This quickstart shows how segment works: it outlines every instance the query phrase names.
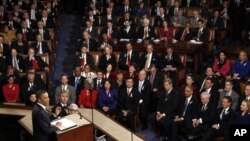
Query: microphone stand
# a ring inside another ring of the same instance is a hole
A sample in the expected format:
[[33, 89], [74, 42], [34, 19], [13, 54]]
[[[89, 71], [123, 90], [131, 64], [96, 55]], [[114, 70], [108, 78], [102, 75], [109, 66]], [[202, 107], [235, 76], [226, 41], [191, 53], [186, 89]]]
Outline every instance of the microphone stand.
[[80, 117], [81, 120], [83, 117], [80, 111], [77, 111], [77, 113]]

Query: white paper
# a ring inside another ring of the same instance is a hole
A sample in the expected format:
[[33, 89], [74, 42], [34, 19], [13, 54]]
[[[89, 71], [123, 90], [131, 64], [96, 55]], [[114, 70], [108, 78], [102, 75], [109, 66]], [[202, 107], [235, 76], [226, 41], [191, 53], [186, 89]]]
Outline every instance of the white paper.
[[64, 118], [54, 121], [51, 122], [52, 126], [53, 124], [55, 127], [57, 122], [61, 122], [61, 126], [56, 126], [62, 131], [69, 128], [76, 126], [77, 126], [77, 124], [71, 120], [70, 120], [66, 118]]

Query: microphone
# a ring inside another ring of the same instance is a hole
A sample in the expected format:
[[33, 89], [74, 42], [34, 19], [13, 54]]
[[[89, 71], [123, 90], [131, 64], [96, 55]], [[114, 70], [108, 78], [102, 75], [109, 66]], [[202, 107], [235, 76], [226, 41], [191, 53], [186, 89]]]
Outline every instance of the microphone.
[[83, 117], [80, 111], [77, 110], [77, 113], [80, 117], [81, 120]]

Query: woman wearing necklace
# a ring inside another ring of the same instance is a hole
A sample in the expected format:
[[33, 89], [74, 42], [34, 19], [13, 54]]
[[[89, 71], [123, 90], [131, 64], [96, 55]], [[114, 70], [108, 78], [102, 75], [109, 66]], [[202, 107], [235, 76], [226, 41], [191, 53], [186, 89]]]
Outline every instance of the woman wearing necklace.
[[230, 67], [230, 63], [229, 59], [227, 59], [226, 53], [224, 51], [220, 51], [218, 55], [218, 57], [216, 57], [214, 61], [213, 68], [214, 72], [216, 72], [216, 75], [224, 77], [229, 73], [230, 69], [231, 65]]

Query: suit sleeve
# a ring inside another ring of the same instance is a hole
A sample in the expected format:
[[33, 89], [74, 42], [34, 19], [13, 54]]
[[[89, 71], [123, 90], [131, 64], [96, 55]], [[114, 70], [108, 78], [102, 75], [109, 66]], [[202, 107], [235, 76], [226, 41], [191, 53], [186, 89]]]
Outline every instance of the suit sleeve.
[[38, 125], [40, 125], [40, 129], [43, 130], [41, 131], [47, 134], [50, 134], [56, 131], [57, 129], [56, 127], [51, 125], [50, 122], [49, 118], [44, 115], [43, 113], [39, 112], [38, 111], [37, 115], [34, 116], [34, 117], [36, 120]]

